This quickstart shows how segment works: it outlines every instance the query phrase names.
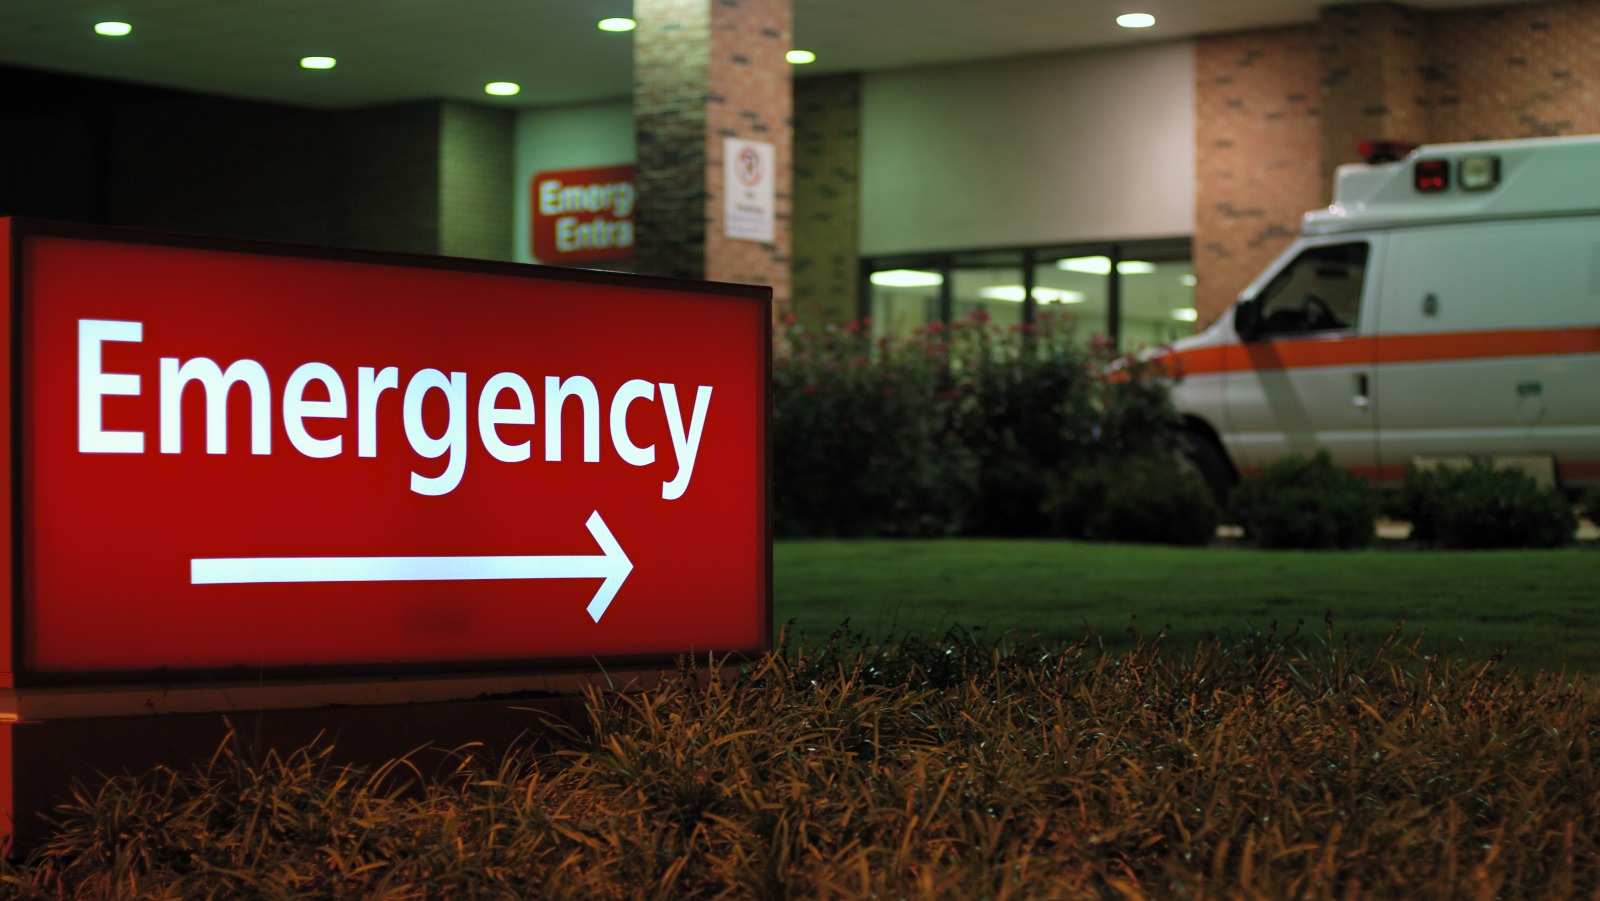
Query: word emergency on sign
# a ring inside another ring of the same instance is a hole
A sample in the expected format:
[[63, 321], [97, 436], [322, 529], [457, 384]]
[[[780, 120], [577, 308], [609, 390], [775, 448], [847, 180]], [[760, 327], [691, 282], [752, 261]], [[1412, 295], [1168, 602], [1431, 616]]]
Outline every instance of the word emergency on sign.
[[0, 673], [18, 685], [324, 674], [435, 672], [670, 660], [687, 652], [758, 652], [771, 644], [766, 477], [770, 296], [768, 289], [461, 261], [328, 252], [311, 258], [240, 242], [181, 240], [0, 219], [16, 330], [8, 337], [18, 380], [5, 454], [18, 463], [7, 489], [21, 533], [12, 536], [11, 642], [0, 641]]
[[531, 231], [533, 257], [539, 262], [553, 264], [629, 259], [634, 255], [635, 168], [629, 165], [546, 171], [533, 175], [531, 193]]
[[[259, 361], [234, 361], [224, 369], [209, 357], [160, 359], [160, 453], [175, 454], [182, 452], [182, 397], [187, 385], [197, 384], [205, 397], [205, 451], [211, 454], [227, 453], [227, 395], [235, 384], [243, 385], [249, 398], [251, 454], [272, 454], [272, 408], [270, 379]], [[445, 471], [433, 477], [410, 472], [410, 490], [423, 495], [445, 495], [461, 484], [467, 457], [469, 401], [467, 373], [425, 368], [409, 376], [401, 399], [404, 434], [413, 452], [426, 459], [446, 458]], [[138, 375], [112, 374], [102, 371], [103, 341], [142, 342], [143, 323], [80, 319], [78, 355], [79, 452], [87, 453], [144, 453], [146, 444], [143, 431], [107, 431], [103, 426], [103, 404], [107, 395], [139, 396], [141, 387]], [[343, 376], [327, 363], [309, 362], [296, 367], [283, 385], [282, 424], [294, 449], [308, 458], [328, 458], [345, 453], [344, 432], [314, 438], [307, 425], [307, 419], [348, 420], [350, 413]], [[531, 458], [531, 440], [506, 443], [499, 427], [538, 423], [537, 407], [528, 381], [517, 373], [499, 372], [485, 380], [476, 401], [477, 434], [486, 452], [500, 462], [519, 463]], [[562, 406], [571, 398], [583, 409], [582, 459], [589, 464], [600, 461], [599, 394], [589, 377], [544, 377], [544, 461], [562, 461]], [[691, 477], [711, 395], [711, 385], [697, 388], [691, 421], [685, 423], [673, 383], [661, 383], [661, 398], [677, 465], [675, 477], [663, 483], [661, 496], [669, 501], [682, 497]], [[362, 366], [356, 370], [356, 444], [359, 457], [377, 457], [377, 410], [385, 392], [399, 390], [399, 368]], [[609, 403], [609, 430], [614, 453], [633, 467], [656, 463], [656, 447], [635, 445], [628, 432], [629, 406], [636, 401], [654, 402], [657, 384], [634, 378], [621, 385]], [[440, 392], [448, 411], [445, 428], [439, 436], [428, 433], [421, 412], [430, 391]], [[305, 394], [315, 381], [328, 398], [310, 401]], [[498, 406], [505, 392], [510, 393], [515, 406]]]

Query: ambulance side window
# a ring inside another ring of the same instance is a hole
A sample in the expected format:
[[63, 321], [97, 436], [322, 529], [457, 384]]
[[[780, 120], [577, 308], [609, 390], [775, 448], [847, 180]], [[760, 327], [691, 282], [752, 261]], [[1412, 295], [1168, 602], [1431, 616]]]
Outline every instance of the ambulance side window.
[[1255, 301], [1258, 322], [1254, 338], [1269, 338], [1352, 330], [1357, 324], [1369, 246], [1363, 242], [1309, 247], [1287, 265], [1260, 293]]

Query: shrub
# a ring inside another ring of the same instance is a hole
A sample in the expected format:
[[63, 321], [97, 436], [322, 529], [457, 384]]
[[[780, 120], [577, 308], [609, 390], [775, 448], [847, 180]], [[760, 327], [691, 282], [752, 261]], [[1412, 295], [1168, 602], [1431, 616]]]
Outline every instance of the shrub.
[[1163, 453], [1175, 445], [1179, 420], [1170, 401], [1171, 379], [1159, 359], [1119, 359], [1106, 341], [1079, 342], [1071, 318], [1043, 315], [1033, 327], [999, 328], [980, 313], [947, 327], [935, 323], [907, 340], [869, 340], [867, 324], [809, 329], [790, 319], [779, 341], [786, 350], [774, 362], [772, 443], [775, 529], [780, 536], [833, 535], [1045, 534], [1051, 526], [1041, 501], [1057, 476], [1125, 455]]
[[1108, 540], [1183, 545], [1205, 545], [1214, 537], [1218, 521], [1218, 511], [1206, 486], [1182, 469], [1173, 458], [1145, 457], [1130, 459], [1111, 468], [1112, 477], [1101, 508], [1091, 523], [1091, 537]]
[[1581, 502], [1585, 517], [1593, 524], [1600, 525], [1600, 486], [1589, 490], [1584, 496]]
[[1208, 489], [1171, 458], [1143, 456], [1096, 466], [1052, 481], [1045, 504], [1054, 532], [1071, 537], [1110, 541], [1186, 545], [1204, 545], [1214, 537], [1219, 515]]
[[1576, 516], [1560, 492], [1540, 487], [1534, 479], [1521, 471], [1495, 468], [1485, 462], [1463, 467], [1408, 468], [1401, 488], [1384, 506], [1389, 515], [1412, 522], [1412, 540], [1453, 548], [1474, 549], [1525, 547], [1559, 547], [1571, 541], [1576, 528]]
[[1414, 464], [1407, 467], [1401, 486], [1384, 497], [1381, 507], [1385, 517], [1411, 523], [1410, 540], [1423, 543], [1437, 542], [1435, 519], [1439, 499], [1451, 492], [1452, 476], [1457, 470], [1445, 467], [1418, 468]]
[[1335, 466], [1325, 450], [1312, 457], [1290, 456], [1267, 466], [1260, 475], [1246, 479], [1235, 488], [1229, 500], [1235, 518], [1262, 549], [1345, 549], [1365, 547], [1373, 540], [1379, 504], [1375, 491], [1357, 475]]
[[774, 365], [771, 440], [775, 531], [787, 536], [887, 534], [934, 535], [959, 531], [977, 491], [977, 461], [951, 430], [948, 414], [938, 399], [942, 349], [932, 345], [923, 352], [872, 346], [859, 327], [807, 330], [792, 326], [786, 339], [790, 353]]
[[1578, 523], [1571, 506], [1557, 490], [1541, 486], [1523, 471], [1476, 463], [1469, 467], [1441, 471], [1430, 479], [1423, 480], [1431, 508], [1431, 527], [1439, 544], [1446, 547], [1465, 549], [1558, 547], [1571, 543]]

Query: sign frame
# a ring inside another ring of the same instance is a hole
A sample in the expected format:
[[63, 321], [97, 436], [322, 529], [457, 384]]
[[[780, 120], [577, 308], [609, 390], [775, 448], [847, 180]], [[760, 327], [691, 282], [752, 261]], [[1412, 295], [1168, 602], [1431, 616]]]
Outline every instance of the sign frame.
[[[174, 233], [0, 216], [0, 277], [6, 309], [0, 319], [1, 341], [11, 357], [0, 371], [0, 416], [9, 431], [0, 442], [0, 466], [9, 471], [4, 487], [10, 517], [0, 522], [0, 546], [6, 548], [0, 578], [8, 589], [7, 610], [0, 614], [0, 688], [108, 687], [156, 684], [280, 684], [295, 681], [381, 677], [411, 678], [503, 674], [543, 674], [676, 665], [691, 655], [755, 657], [771, 651], [773, 622], [771, 446], [772, 346], [772, 292], [770, 287], [666, 278], [605, 271]], [[753, 496], [760, 504], [757, 521], [743, 527], [756, 530], [761, 551], [757, 604], [758, 642], [749, 647], [688, 647], [660, 653], [574, 654], [549, 656], [383, 663], [325, 663], [249, 666], [158, 667], [145, 669], [38, 670], [30, 667], [25, 597], [29, 546], [26, 494], [30, 474], [25, 471], [25, 407], [30, 374], [24, 371], [24, 305], [30, 302], [24, 248], [34, 238], [56, 238], [127, 245], [438, 271], [599, 286], [659, 295], [665, 300], [684, 295], [724, 298], [756, 305], [761, 317], [759, 447], [761, 458]]]

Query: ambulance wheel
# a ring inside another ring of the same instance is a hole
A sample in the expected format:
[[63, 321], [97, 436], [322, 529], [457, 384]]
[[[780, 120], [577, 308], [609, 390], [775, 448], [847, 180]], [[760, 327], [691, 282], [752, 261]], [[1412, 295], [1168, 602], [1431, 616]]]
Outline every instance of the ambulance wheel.
[[1211, 437], [1191, 432], [1183, 436], [1181, 444], [1181, 458], [1184, 466], [1202, 480], [1210, 492], [1219, 510], [1226, 510], [1229, 495], [1237, 479], [1234, 470], [1225, 453]]

